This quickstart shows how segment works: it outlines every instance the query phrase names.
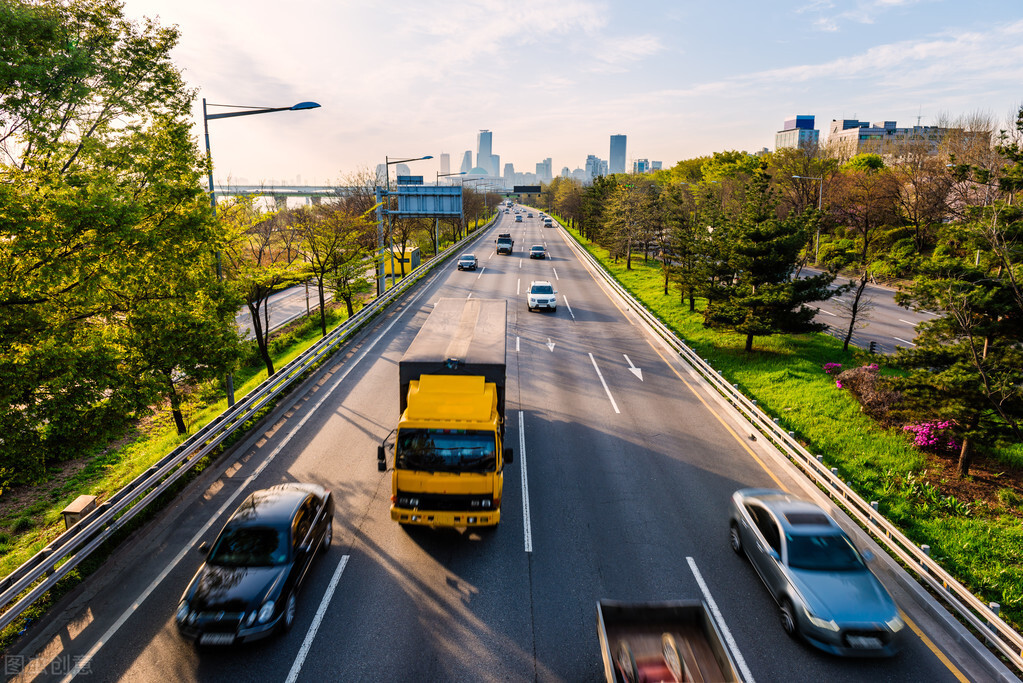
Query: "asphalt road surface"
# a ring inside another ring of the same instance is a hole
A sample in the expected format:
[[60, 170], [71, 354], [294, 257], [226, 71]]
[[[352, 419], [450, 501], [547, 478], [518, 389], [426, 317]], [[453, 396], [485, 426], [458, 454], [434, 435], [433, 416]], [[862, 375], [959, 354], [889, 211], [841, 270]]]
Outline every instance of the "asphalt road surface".
[[[921, 681], [992, 680], [974, 652], [975, 642], [949, 621], [886, 557], [872, 565], [911, 622], [903, 652], [891, 659], [839, 659], [819, 652], [783, 634], [775, 605], [750, 564], [728, 548], [726, 511], [730, 494], [740, 487], [780, 487], [820, 498], [818, 493], [750, 431], [698, 376], [641, 326], [626, 304], [608, 292], [577, 257], [561, 230], [503, 214], [474, 247], [481, 270], [458, 272], [453, 261], [418, 285], [405, 301], [362, 331], [348, 350], [296, 392], [258, 431], [211, 467], [162, 516], [142, 530], [20, 643], [24, 680], [68, 681], [72, 663], [82, 666], [77, 681], [597, 681], [603, 676], [595, 624], [598, 599], [638, 600], [704, 599], [715, 604], [747, 681]], [[376, 471], [376, 446], [397, 423], [397, 362], [439, 297], [502, 297], [509, 301], [507, 437], [516, 459], [506, 470], [501, 526], [492, 532], [400, 527], [389, 518], [390, 474]], [[302, 590], [295, 627], [285, 636], [231, 649], [197, 649], [179, 638], [172, 619], [181, 594], [203, 559], [194, 546], [213, 539], [228, 515], [250, 491], [289, 481], [311, 481], [330, 487], [337, 500], [333, 546], [318, 557]], [[556, 313], [528, 313], [524, 293], [533, 278], [553, 281], [560, 299]], [[493, 238], [508, 230], [516, 241], [512, 255], [494, 255]], [[551, 259], [529, 260], [528, 247], [545, 243]]]

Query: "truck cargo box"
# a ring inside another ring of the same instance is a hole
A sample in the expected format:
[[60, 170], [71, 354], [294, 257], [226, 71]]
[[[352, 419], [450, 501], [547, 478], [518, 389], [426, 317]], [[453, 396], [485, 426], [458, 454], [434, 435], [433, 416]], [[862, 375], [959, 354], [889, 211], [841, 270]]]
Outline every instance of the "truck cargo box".
[[400, 412], [405, 412], [410, 382], [424, 375], [455, 375], [482, 376], [485, 382], [496, 384], [498, 413], [504, 417], [506, 373], [506, 327], [507, 301], [502, 299], [465, 299], [445, 298], [439, 300], [399, 363], [399, 380]]

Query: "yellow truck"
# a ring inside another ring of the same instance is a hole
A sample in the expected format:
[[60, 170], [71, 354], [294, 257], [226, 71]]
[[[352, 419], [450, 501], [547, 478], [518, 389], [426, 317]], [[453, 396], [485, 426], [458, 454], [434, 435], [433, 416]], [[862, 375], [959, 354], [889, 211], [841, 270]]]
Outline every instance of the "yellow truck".
[[470, 299], [440, 299], [399, 363], [400, 418], [397, 427], [378, 449], [378, 470], [386, 471], [388, 451], [393, 453], [391, 518], [401, 524], [459, 527], [497, 526], [500, 518], [504, 466], [512, 462], [513, 449], [504, 447], [506, 360], [506, 300]]

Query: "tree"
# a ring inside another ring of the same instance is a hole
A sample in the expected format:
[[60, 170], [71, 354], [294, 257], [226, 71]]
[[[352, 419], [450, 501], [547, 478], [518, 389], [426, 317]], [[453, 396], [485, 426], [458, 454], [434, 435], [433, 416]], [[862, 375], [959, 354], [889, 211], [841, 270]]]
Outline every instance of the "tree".
[[632, 269], [631, 260], [634, 242], [646, 242], [654, 221], [653, 208], [652, 181], [641, 177], [632, 177], [629, 182], [617, 185], [608, 198], [606, 209], [604, 213], [605, 227], [609, 244], [613, 246], [612, 252], [616, 259], [621, 255], [625, 255], [627, 271]]
[[881, 157], [875, 154], [861, 154], [854, 157], [842, 167], [842, 174], [836, 179], [833, 212], [837, 219], [856, 236], [858, 248], [849, 262], [843, 265], [857, 269], [860, 275], [849, 307], [850, 321], [842, 348], [847, 351], [856, 323], [860, 301], [871, 276], [871, 259], [875, 242], [881, 234], [884, 227], [897, 219], [897, 199], [899, 187], [893, 175], [887, 170]]
[[1023, 346], [1023, 313], [1008, 277], [993, 277], [982, 270], [953, 259], [940, 259], [923, 265], [910, 291], [897, 296], [900, 303], [941, 312], [942, 316], [921, 325], [913, 349], [900, 349], [896, 362], [909, 373], [905, 378], [895, 380], [895, 385], [903, 394], [902, 415], [908, 419], [941, 419], [950, 421], [950, 430], [959, 440], [958, 473], [967, 477], [977, 448], [1005, 442], [1009, 438], [1023, 442]]
[[828, 287], [835, 277], [826, 273], [806, 279], [793, 279], [796, 260], [806, 240], [807, 226], [803, 215], [792, 215], [780, 220], [775, 213], [777, 204], [769, 185], [769, 177], [762, 167], [752, 178], [746, 191], [742, 212], [731, 228], [729, 262], [737, 277], [732, 286], [719, 288], [720, 296], [710, 303], [705, 314], [705, 324], [714, 327], [724, 327], [746, 335], [745, 352], [752, 351], [754, 337], [766, 335], [820, 331], [826, 326], [813, 322], [817, 311], [805, 304], [830, 298], [834, 294]]
[[137, 24], [126, 21], [116, 0], [97, 0], [39, 4], [12, 0], [0, 6], [0, 177], [0, 357], [0, 439], [0, 490], [12, 481], [32, 481], [42, 475], [48, 460], [74, 458], [147, 407], [154, 394], [135, 377], [136, 340], [127, 325], [145, 309], [172, 318], [187, 297], [208, 290], [214, 276], [213, 255], [221, 243], [200, 185], [205, 162], [190, 136], [192, 97], [169, 58], [179, 33], [147, 21]]
[[282, 236], [289, 226], [277, 218], [277, 214], [267, 214], [260, 211], [251, 197], [241, 197], [233, 205], [225, 206], [217, 215], [226, 233], [228, 241], [224, 251], [225, 277], [232, 282], [237, 294], [249, 310], [258, 351], [270, 377], [276, 372], [269, 350], [269, 298], [275, 293], [302, 281], [309, 275], [309, 268], [299, 259], [300, 253], [290, 247], [291, 240]]

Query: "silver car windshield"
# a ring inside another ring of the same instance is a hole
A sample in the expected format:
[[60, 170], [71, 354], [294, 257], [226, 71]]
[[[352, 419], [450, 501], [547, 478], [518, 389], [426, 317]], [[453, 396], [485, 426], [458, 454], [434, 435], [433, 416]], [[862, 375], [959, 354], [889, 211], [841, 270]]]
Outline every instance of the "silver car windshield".
[[786, 534], [789, 566], [796, 569], [827, 571], [861, 570], [864, 566], [861, 556], [845, 535], [825, 535], [819, 536]]

